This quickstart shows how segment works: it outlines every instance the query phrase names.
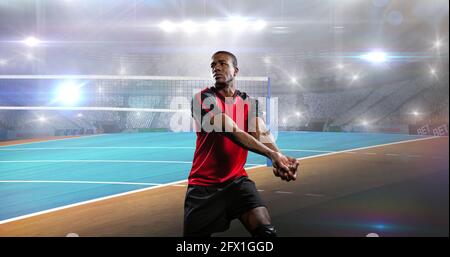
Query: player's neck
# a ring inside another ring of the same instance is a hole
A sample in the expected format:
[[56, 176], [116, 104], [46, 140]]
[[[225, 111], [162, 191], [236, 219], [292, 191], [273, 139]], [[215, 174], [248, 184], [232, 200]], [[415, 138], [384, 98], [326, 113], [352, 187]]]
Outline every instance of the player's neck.
[[224, 87], [219, 90], [220, 93], [225, 97], [233, 97], [236, 90], [234, 83], [230, 83], [228, 84]]

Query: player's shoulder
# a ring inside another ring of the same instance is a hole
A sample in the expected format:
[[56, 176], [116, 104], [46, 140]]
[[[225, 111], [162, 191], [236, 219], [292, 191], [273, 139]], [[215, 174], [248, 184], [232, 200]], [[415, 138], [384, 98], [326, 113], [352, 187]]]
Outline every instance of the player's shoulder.
[[201, 96], [202, 98], [210, 96], [215, 96], [216, 94], [216, 93], [213, 87], [207, 87], [203, 89], [196, 93], [195, 96], [197, 97]]
[[242, 99], [243, 100], [252, 104], [259, 104], [257, 97], [251, 96], [245, 92], [237, 90], [236, 91], [236, 95]]
[[199, 101], [203, 101], [207, 98], [210, 97], [214, 97], [216, 96], [216, 92], [210, 87], [207, 87], [203, 89], [194, 94], [193, 99], [197, 99]]
[[237, 96], [243, 99], [244, 100], [249, 100], [250, 98], [250, 96], [245, 92], [238, 90], [237, 89], [235, 93], [236, 95]]

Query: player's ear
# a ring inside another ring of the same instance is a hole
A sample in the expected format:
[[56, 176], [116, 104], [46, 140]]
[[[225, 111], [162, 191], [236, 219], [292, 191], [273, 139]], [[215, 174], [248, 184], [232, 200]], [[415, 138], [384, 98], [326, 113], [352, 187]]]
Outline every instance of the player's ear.
[[238, 67], [234, 67], [235, 73], [234, 71], [234, 76], [237, 76], [238, 72], [239, 72], [239, 68]]

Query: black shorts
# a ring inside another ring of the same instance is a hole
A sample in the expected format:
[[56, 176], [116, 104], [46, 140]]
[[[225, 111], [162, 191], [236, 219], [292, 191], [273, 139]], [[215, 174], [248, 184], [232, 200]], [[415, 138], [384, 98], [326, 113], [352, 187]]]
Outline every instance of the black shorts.
[[240, 177], [224, 187], [202, 186], [192, 185], [188, 186], [185, 200], [184, 215], [184, 236], [210, 236], [212, 233], [224, 231], [228, 229], [232, 220], [239, 217], [244, 213], [256, 207], [265, 206], [257, 190], [254, 182], [247, 177]]

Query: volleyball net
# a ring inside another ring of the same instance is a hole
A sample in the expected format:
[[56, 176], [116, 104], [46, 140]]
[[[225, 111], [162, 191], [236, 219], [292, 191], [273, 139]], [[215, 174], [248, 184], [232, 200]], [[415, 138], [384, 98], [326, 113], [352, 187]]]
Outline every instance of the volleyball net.
[[[190, 106], [193, 95], [205, 88], [213, 85], [211, 78], [191, 77], [143, 76], [64, 75], [0, 75], [0, 130], [7, 139], [60, 135], [80, 135], [106, 133], [160, 131], [194, 131], [191, 123], [180, 128], [178, 118], [190, 117]], [[237, 77], [237, 88], [250, 96], [258, 99], [268, 124], [270, 121], [270, 79], [266, 77]]]

